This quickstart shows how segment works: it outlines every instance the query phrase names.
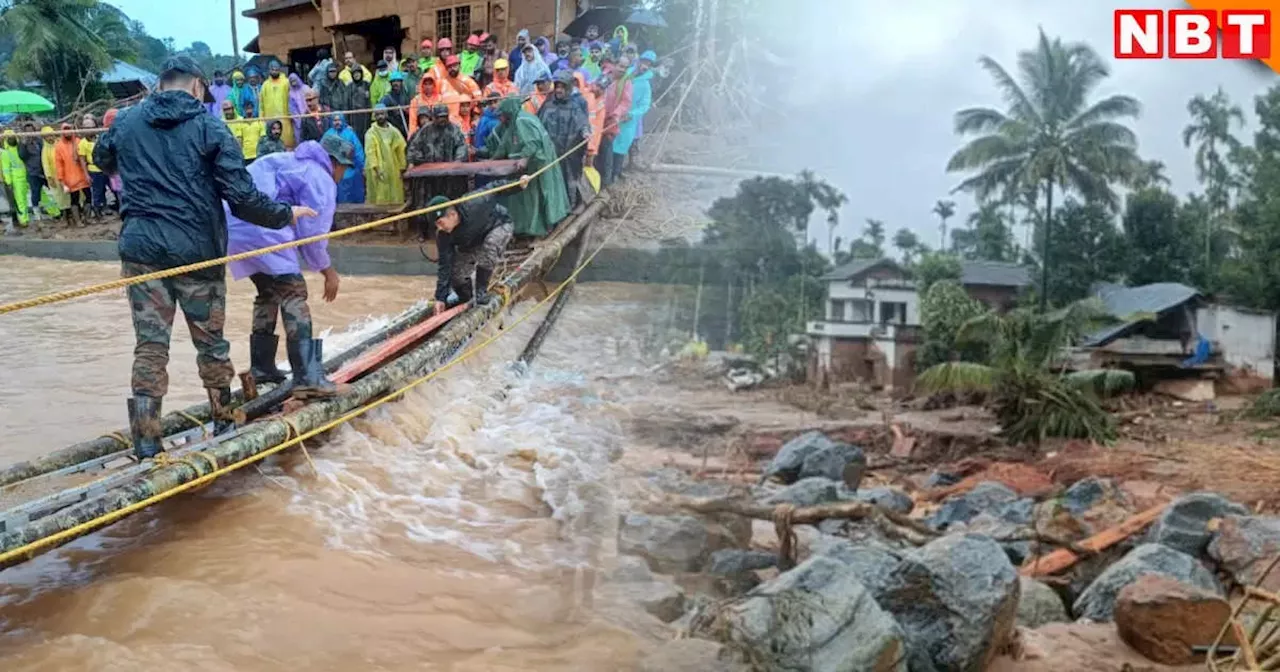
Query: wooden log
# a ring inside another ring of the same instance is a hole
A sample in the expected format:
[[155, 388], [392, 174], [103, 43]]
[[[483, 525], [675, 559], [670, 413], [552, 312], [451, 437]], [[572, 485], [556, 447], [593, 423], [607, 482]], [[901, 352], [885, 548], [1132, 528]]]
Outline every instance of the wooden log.
[[[1102, 551], [1124, 540], [1142, 530], [1159, 516], [1167, 506], [1162, 504], [1139, 513], [1120, 523], [1080, 542], [1076, 546], [1080, 549], [1093, 553]], [[1079, 554], [1067, 548], [1062, 548], [1041, 557], [1028, 558], [1019, 570], [1021, 575], [1029, 577], [1048, 576], [1068, 569], [1080, 559]]]
[[350, 361], [331, 376], [331, 380], [336, 384], [348, 383], [438, 329], [467, 308], [466, 304], [460, 305], [434, 316], [367, 351], [361, 356]]
[[527, 162], [523, 159], [506, 159], [498, 160], [467, 162], [430, 163], [417, 165], [405, 170], [404, 179], [430, 178], [452, 176], [470, 176], [503, 177], [515, 175], [524, 169]]
[[[133, 511], [133, 507], [162, 493], [189, 487], [189, 483], [226, 466], [243, 462], [289, 440], [293, 433], [290, 425], [302, 434], [317, 429], [363, 406], [444, 365], [504, 309], [503, 302], [492, 301], [486, 305], [472, 308], [453, 320], [432, 339], [351, 385], [345, 394], [311, 404], [278, 419], [259, 422], [243, 428], [232, 438], [210, 445], [200, 453], [208, 459], [192, 458], [160, 465], [133, 483], [107, 492], [103, 496], [37, 520], [0, 536], [0, 568], [24, 562], [32, 554], [51, 549], [106, 524], [104, 517], [114, 514], [121, 516]], [[555, 236], [543, 242], [525, 262], [501, 281], [505, 291], [511, 295], [553, 266], [563, 250], [584, 227], [601, 214], [604, 199], [597, 199], [581, 216], [560, 225]]]
[[[569, 283], [556, 298], [551, 307], [522, 352], [516, 361], [527, 365], [536, 357], [546, 337], [554, 326], [559, 316], [568, 302], [575, 285]], [[589, 224], [578, 237], [578, 252], [573, 263], [574, 269], [581, 264], [586, 252], [589, 228]]]

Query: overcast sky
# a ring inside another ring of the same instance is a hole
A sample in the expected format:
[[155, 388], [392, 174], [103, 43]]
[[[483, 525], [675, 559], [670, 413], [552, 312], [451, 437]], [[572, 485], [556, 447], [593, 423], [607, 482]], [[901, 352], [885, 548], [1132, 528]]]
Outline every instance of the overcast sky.
[[[1113, 75], [1098, 94], [1127, 93], [1142, 100], [1145, 114], [1134, 124], [1144, 157], [1165, 162], [1176, 193], [1197, 189], [1190, 152], [1181, 145], [1181, 129], [1187, 124], [1186, 102], [1196, 93], [1210, 93], [1220, 85], [1252, 116], [1253, 97], [1275, 81], [1278, 75], [1229, 61], [1112, 61], [1113, 10], [1119, 7], [1182, 7], [1174, 0], [1146, 0], [1138, 3], [1109, 0], [914, 0], [902, 3], [820, 0], [781, 0], [788, 10], [780, 15], [797, 24], [796, 39], [813, 46], [796, 78], [797, 88], [784, 96], [804, 109], [782, 133], [793, 151], [761, 158], [761, 163], [784, 173], [812, 167], [847, 193], [851, 200], [838, 234], [847, 240], [858, 235], [865, 218], [884, 219], [890, 232], [907, 226], [936, 248], [939, 234], [931, 209], [961, 178], [944, 172], [945, 161], [962, 143], [952, 132], [953, 112], [966, 106], [1002, 104], [990, 79], [975, 63], [980, 55], [990, 55], [1012, 70], [1017, 51], [1033, 46], [1038, 26], [1066, 40], [1088, 42], [1113, 66]], [[179, 48], [201, 39], [223, 54], [231, 45], [229, 0], [111, 0], [133, 18], [141, 20], [153, 35], [173, 37]], [[256, 21], [239, 17], [240, 45], [256, 36]], [[956, 195], [961, 210], [951, 224], [962, 223], [973, 205], [964, 195]], [[237, 12], [251, 7], [253, 0], [237, 0]], [[733, 6], [731, 0], [721, 0], [721, 8]]]
[[[794, 95], [801, 100], [823, 100], [817, 112], [807, 106], [786, 131], [790, 147], [803, 149], [772, 158], [785, 173], [809, 166], [841, 188], [851, 198], [838, 234], [846, 240], [857, 236], [866, 217], [884, 220], [890, 233], [907, 226], [935, 249], [940, 241], [937, 220], [929, 213], [937, 199], [945, 198], [961, 177], [943, 171], [951, 154], [963, 143], [953, 132], [953, 112], [975, 105], [1003, 107], [989, 76], [975, 63], [982, 54], [992, 56], [1015, 74], [1015, 53], [1034, 45], [1039, 25], [1050, 35], [1091, 44], [1113, 67], [1113, 74], [1098, 94], [1125, 93], [1137, 97], [1145, 105], [1142, 117], [1134, 125], [1144, 157], [1165, 162], [1176, 193], [1197, 189], [1191, 153], [1181, 145], [1181, 131], [1188, 122], [1186, 103], [1194, 94], [1213, 91], [1220, 85], [1252, 117], [1253, 97], [1277, 80], [1277, 74], [1234, 61], [1117, 61], [1112, 58], [1113, 10], [1119, 7], [1186, 7], [1173, 1], [1119, 2], [1107, 0], [914, 0], [908, 3], [829, 2], [806, 0], [822, 7], [804, 18], [813, 26], [825, 27], [807, 38], [825, 46], [826, 55], [810, 58], [807, 79]], [[960, 210], [950, 224], [962, 223], [973, 206], [970, 198], [955, 195]], [[817, 238], [826, 244], [825, 230]]]

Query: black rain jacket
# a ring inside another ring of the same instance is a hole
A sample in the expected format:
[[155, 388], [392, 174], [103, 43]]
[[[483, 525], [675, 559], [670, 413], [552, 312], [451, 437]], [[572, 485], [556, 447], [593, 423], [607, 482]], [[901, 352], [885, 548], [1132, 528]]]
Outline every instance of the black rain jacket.
[[[223, 121], [208, 114], [206, 107], [185, 91], [164, 91], [153, 94], [127, 114], [121, 115], [96, 144], [93, 162], [106, 173], [119, 173], [124, 184], [121, 211], [124, 224], [118, 242], [120, 260], [165, 269], [226, 256], [227, 230], [222, 202], [226, 201], [232, 213], [243, 220], [268, 228], [279, 229], [292, 224], [291, 206], [271, 199], [257, 189], [245, 167], [241, 148]], [[221, 279], [225, 274], [223, 265], [190, 274], [201, 279]]]

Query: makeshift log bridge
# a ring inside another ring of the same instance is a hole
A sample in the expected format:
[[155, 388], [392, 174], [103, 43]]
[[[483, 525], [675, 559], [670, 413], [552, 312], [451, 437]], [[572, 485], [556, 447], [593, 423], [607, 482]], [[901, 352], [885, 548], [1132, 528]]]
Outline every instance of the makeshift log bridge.
[[[328, 361], [326, 367], [335, 377], [349, 379], [349, 390], [339, 397], [315, 402], [293, 411], [249, 422], [232, 433], [171, 448], [160, 461], [131, 464], [101, 478], [21, 503], [0, 515], [0, 569], [15, 565], [174, 495], [191, 489], [313, 436], [362, 411], [372, 402], [397, 393], [447, 364], [477, 335], [493, 322], [510, 300], [450, 311], [440, 320], [427, 319], [428, 307], [414, 307], [387, 328], [341, 356]], [[563, 253], [601, 213], [604, 203], [603, 196], [560, 224], [548, 238], [533, 244], [527, 257], [495, 284], [494, 293], [507, 298], [517, 296], [523, 288], [536, 282], [559, 261]], [[91, 468], [85, 465], [121, 456], [123, 443], [114, 436], [73, 446], [48, 457], [0, 471], [10, 486], [20, 486], [51, 474]], [[164, 417], [166, 433], [179, 440], [203, 433], [208, 414], [207, 404]], [[263, 397], [243, 403], [242, 413]]]

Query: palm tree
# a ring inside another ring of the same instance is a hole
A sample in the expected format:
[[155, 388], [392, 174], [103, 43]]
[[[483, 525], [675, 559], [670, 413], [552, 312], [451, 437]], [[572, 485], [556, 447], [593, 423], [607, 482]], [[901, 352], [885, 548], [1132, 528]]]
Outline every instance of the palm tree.
[[109, 68], [115, 59], [129, 60], [136, 55], [136, 45], [129, 34], [127, 18], [114, 6], [93, 0], [15, 0], [0, 12], [0, 29], [22, 47], [16, 50], [8, 66], [9, 75], [19, 81], [37, 79], [53, 90], [56, 104], [62, 109], [67, 96], [82, 90], [87, 83], [96, 81], [98, 74]]
[[1131, 186], [1137, 190], [1169, 186], [1171, 183], [1165, 172], [1166, 166], [1162, 161], [1156, 160], [1142, 162], [1133, 176]]
[[[1232, 155], [1240, 150], [1241, 143], [1232, 134], [1232, 125], [1244, 125], [1243, 109], [1232, 103], [1220, 86], [1213, 96], [1207, 98], [1202, 95], [1194, 96], [1187, 107], [1193, 121], [1183, 129], [1183, 145], [1189, 148], [1196, 142], [1195, 163], [1197, 178], [1205, 187], [1205, 194], [1215, 219], [1223, 217], [1230, 207], [1230, 190], [1233, 185], [1233, 179], [1223, 154]], [[1207, 269], [1211, 261], [1211, 244], [1214, 228], [1212, 221], [1205, 226], [1205, 261]]]
[[919, 250], [920, 244], [919, 240], [915, 233], [906, 228], [902, 228], [897, 231], [894, 236], [893, 241], [894, 246], [900, 251], [902, 259], [904, 265], [909, 266], [913, 265], [915, 256]]
[[947, 241], [947, 221], [955, 212], [955, 205], [954, 201], [948, 200], [938, 200], [935, 205], [932, 212], [938, 216], [940, 220], [940, 229], [941, 233], [940, 250], [945, 252], [948, 248]]
[[972, 191], [981, 201], [994, 194], [1015, 193], [1025, 187], [1033, 187], [1044, 195], [1043, 220], [1041, 310], [1047, 310], [1049, 257], [1055, 191], [1076, 191], [1086, 200], [1103, 202], [1115, 210], [1119, 200], [1111, 184], [1130, 179], [1139, 164], [1136, 135], [1120, 121], [1138, 117], [1141, 104], [1131, 96], [1115, 95], [1090, 103], [1091, 93], [1110, 75], [1108, 66], [1090, 46], [1080, 43], [1063, 43], [1060, 38], [1049, 39], [1041, 29], [1036, 48], [1018, 53], [1016, 78], [994, 59], [984, 56], [978, 62], [992, 76], [1003, 97], [1007, 109], [973, 108], [962, 110], [955, 115], [955, 130], [960, 136], [977, 136], [953, 155], [947, 165], [947, 171], [972, 173], [955, 190]]

